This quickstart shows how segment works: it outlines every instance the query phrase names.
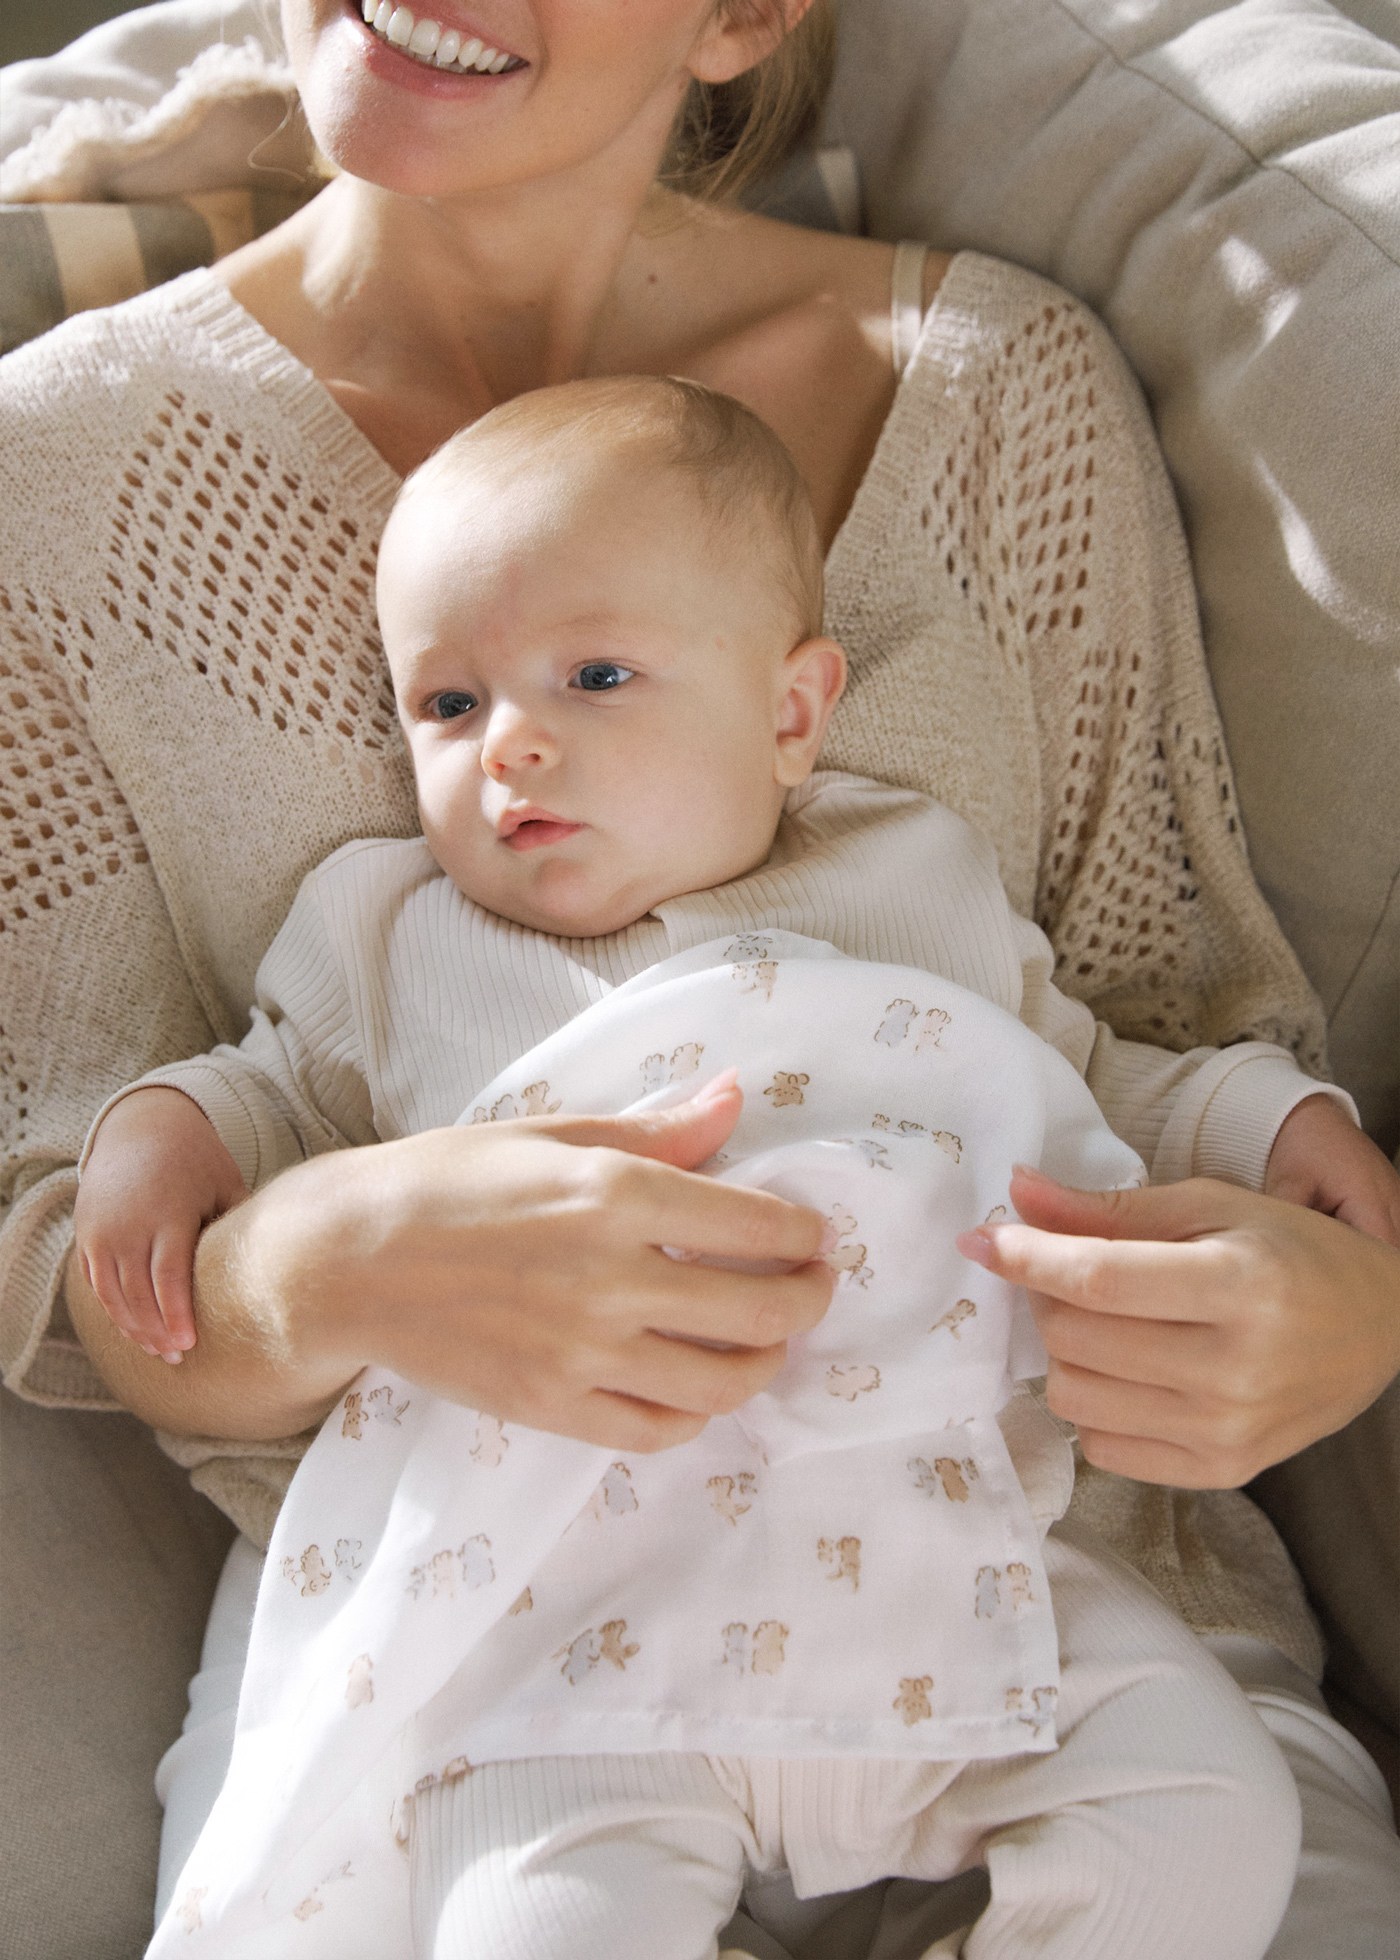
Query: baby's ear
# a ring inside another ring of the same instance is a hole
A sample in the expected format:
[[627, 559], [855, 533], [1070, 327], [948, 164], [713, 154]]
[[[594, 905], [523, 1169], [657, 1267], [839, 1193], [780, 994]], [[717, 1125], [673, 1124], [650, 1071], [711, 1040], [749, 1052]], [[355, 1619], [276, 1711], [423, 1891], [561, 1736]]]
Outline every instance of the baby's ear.
[[786, 789], [804, 782], [814, 768], [829, 719], [845, 685], [847, 666], [844, 650], [834, 639], [814, 636], [801, 642], [786, 655], [781, 668], [775, 750], [775, 780]]

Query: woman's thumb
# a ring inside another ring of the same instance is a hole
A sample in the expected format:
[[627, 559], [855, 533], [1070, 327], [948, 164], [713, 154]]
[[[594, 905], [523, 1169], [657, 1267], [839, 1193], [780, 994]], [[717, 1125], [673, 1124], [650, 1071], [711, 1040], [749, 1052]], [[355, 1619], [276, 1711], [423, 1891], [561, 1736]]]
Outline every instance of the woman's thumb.
[[1080, 1190], [1062, 1184], [1031, 1168], [1016, 1166], [1009, 1191], [1019, 1219], [1038, 1229], [1076, 1236], [1136, 1240], [1181, 1241], [1224, 1228], [1232, 1222], [1232, 1187], [1202, 1178], [1159, 1187], [1147, 1186], [1102, 1191]]
[[666, 1106], [626, 1113], [612, 1118], [575, 1119], [550, 1125], [552, 1133], [571, 1143], [618, 1149], [687, 1170], [696, 1169], [717, 1152], [732, 1133], [742, 1109], [743, 1095], [737, 1084], [737, 1070], [729, 1069], [709, 1081], [686, 1100]]

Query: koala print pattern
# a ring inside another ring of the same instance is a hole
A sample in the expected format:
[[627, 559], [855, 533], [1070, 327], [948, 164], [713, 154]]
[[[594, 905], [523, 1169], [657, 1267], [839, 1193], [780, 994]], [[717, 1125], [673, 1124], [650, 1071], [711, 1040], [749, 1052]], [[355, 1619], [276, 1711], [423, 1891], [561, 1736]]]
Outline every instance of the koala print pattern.
[[[363, 1816], [406, 1818], [404, 1793], [452, 1763], [517, 1757], [523, 1738], [551, 1735], [571, 1754], [674, 1748], [719, 1754], [779, 1753], [784, 1730], [835, 1755], [965, 1757], [1053, 1747], [1058, 1653], [1036, 1522], [1021, 1486], [1021, 1465], [1061, 1464], [1067, 1446], [1014, 1382], [1039, 1370], [1025, 1303], [956, 1254], [956, 1234], [1003, 1203], [1012, 1164], [1062, 1127], [1089, 1142], [1060, 1145], [1055, 1167], [1088, 1186], [1126, 1182], [1126, 1153], [1096, 1117], [1069, 1065], [993, 1005], [909, 969], [864, 965], [774, 929], [695, 948], [612, 990], [493, 1082], [467, 1086], [464, 1121], [542, 1106], [602, 1111], [728, 1065], [752, 1088], [716, 1178], [796, 1198], [824, 1221], [822, 1252], [838, 1278], [827, 1315], [794, 1343], [769, 1387], [677, 1448], [629, 1456], [455, 1406], [373, 1368], [347, 1390], [295, 1476], [269, 1551], [277, 1586], [262, 1588], [249, 1658], [249, 1690], [290, 1740], [275, 1788], [255, 1740], [236, 1745], [228, 1784], [186, 1879], [223, 1901], [220, 1820], [235, 1813], [266, 1820], [267, 1858], [245, 1893], [252, 1913], [279, 1865], [286, 1788], [343, 1826], [367, 1887], [381, 1855], [347, 1793], [364, 1789]], [[327, 1856], [282, 1885], [285, 1915], [337, 1864]], [[306, 1926], [328, 1943], [349, 1887], [333, 1887]], [[1000, 1412], [1013, 1394], [1020, 1427], [1003, 1429]]]
[[827, 1393], [853, 1402], [860, 1395], [869, 1394], [879, 1389], [881, 1382], [880, 1370], [872, 1364], [859, 1364], [844, 1366], [834, 1364], [827, 1370]]
[[974, 1318], [977, 1312], [976, 1304], [971, 1299], [960, 1298], [955, 1304], [934, 1322], [931, 1331], [935, 1332], [946, 1331], [955, 1338], [960, 1338], [960, 1331], [964, 1323]]
[[443, 1597], [456, 1598], [459, 1583], [469, 1593], [492, 1583], [495, 1577], [490, 1540], [478, 1533], [454, 1549], [445, 1548], [435, 1553], [427, 1562], [412, 1568], [406, 1589], [414, 1599]]
[[843, 1206], [838, 1204], [828, 1212], [819, 1250], [823, 1261], [840, 1276], [863, 1288], [875, 1276], [867, 1258], [867, 1246], [852, 1237], [859, 1228], [856, 1218]]
[[722, 1665], [754, 1676], [774, 1676], [782, 1669], [786, 1656], [786, 1643], [790, 1635], [790, 1627], [776, 1620], [766, 1619], [751, 1628], [745, 1623], [735, 1622], [725, 1626], [722, 1634], [723, 1644]]
[[304, 1598], [322, 1594], [329, 1588], [333, 1575], [332, 1568], [328, 1566], [317, 1545], [313, 1544], [306, 1547], [299, 1557], [284, 1556], [281, 1565], [282, 1573]]
[[979, 1473], [975, 1460], [969, 1457], [959, 1459], [942, 1456], [934, 1458], [932, 1465], [921, 1457], [912, 1458], [908, 1467], [914, 1478], [915, 1487], [932, 1496], [939, 1492], [950, 1502], [966, 1504], [971, 1494], [971, 1486], [977, 1481]]
[[622, 1619], [607, 1621], [599, 1629], [588, 1628], [554, 1656], [562, 1661], [561, 1672], [571, 1686], [577, 1686], [601, 1665], [607, 1664], [622, 1672], [641, 1650], [639, 1643], [627, 1641], [627, 1622]]
[[732, 1526], [752, 1508], [757, 1489], [757, 1478], [753, 1472], [742, 1471], [732, 1475], [719, 1474], [709, 1477], [706, 1485], [714, 1511]]
[[678, 1046], [669, 1057], [662, 1053], [648, 1054], [641, 1065], [643, 1093], [649, 1094], [683, 1081], [697, 1073], [704, 1050], [704, 1044], [690, 1040]]
[[905, 1725], [909, 1726], [933, 1719], [933, 1711], [929, 1696], [933, 1686], [933, 1678], [930, 1674], [917, 1677], [903, 1677], [899, 1683], [899, 1692], [891, 1705], [900, 1715]]
[[505, 1434], [503, 1423], [495, 1416], [482, 1415], [477, 1418], [476, 1437], [469, 1450], [470, 1459], [481, 1468], [498, 1468], [504, 1461], [510, 1446], [509, 1439]]
[[828, 1567], [827, 1580], [847, 1584], [852, 1592], [859, 1591], [861, 1558], [861, 1542], [858, 1537], [846, 1535], [837, 1539], [821, 1538], [818, 1542], [817, 1551], [819, 1562]]
[[609, 1466], [592, 1496], [587, 1507], [589, 1516], [601, 1523], [609, 1516], [620, 1517], [636, 1511], [639, 1505], [628, 1466], [623, 1461], [616, 1461]]

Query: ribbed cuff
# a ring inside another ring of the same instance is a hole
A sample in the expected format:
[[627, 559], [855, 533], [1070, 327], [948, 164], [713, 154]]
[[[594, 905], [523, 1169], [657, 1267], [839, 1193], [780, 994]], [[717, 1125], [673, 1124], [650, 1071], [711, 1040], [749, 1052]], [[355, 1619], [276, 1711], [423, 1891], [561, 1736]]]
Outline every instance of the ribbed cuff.
[[6, 1386], [25, 1399], [58, 1406], [110, 1409], [119, 1405], [96, 1372], [82, 1346], [66, 1328], [66, 1315], [55, 1315], [73, 1242], [72, 1208], [77, 1189], [76, 1171], [66, 1166], [27, 1190], [10, 1211], [0, 1243], [0, 1366]]
[[153, 1071], [115, 1094], [102, 1106], [89, 1129], [78, 1164], [79, 1175], [86, 1168], [98, 1128], [110, 1112], [127, 1097], [141, 1090], [156, 1087], [173, 1088], [190, 1098], [210, 1122], [234, 1160], [249, 1191], [255, 1187], [262, 1157], [256, 1115], [216, 1066], [203, 1060], [171, 1064]]
[[1244, 1055], [1222, 1078], [1211, 1094], [1198, 1126], [1191, 1161], [1191, 1175], [1216, 1178], [1262, 1191], [1270, 1152], [1284, 1120], [1300, 1102], [1320, 1094], [1337, 1103], [1359, 1127], [1359, 1116], [1352, 1098], [1341, 1089], [1306, 1076], [1277, 1049]]

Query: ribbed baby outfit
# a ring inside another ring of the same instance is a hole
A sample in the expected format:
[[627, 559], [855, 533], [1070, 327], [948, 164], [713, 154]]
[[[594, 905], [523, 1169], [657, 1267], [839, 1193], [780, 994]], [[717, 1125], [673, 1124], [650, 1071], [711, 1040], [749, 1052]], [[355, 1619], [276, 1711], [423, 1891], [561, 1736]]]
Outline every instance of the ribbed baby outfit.
[[[152, 1074], [201, 1103], [253, 1182], [314, 1149], [532, 1113], [608, 1113], [685, 1094], [705, 1073], [735, 1065], [746, 1106], [710, 1173], [801, 1200], [822, 1212], [836, 1295], [769, 1387], [677, 1449], [631, 1457], [447, 1403], [382, 1369], [365, 1370], [318, 1433], [278, 1516], [254, 1620], [230, 1771], [156, 1946], [222, 1960], [336, 1960], [350, 1938], [400, 1951], [412, 1916], [387, 1819], [411, 1842], [419, 1795], [512, 1759], [640, 1754], [711, 1759], [722, 1790], [772, 1759], [844, 1759], [881, 1810], [891, 1789], [940, 1801], [959, 1764], [1053, 1750], [1061, 1673], [1081, 1660], [1056, 1624], [1041, 1537], [1072, 1488], [1070, 1452], [1048, 1416], [1014, 1385], [1043, 1372], [1044, 1353], [1020, 1293], [960, 1256], [957, 1232], [1006, 1211], [1016, 1161], [1095, 1189], [1140, 1181], [1142, 1165], [1104, 1121], [1082, 1073], [1161, 1168], [1224, 1154], [1246, 1175], [1285, 1113], [1316, 1087], [1283, 1051], [1258, 1043], [1184, 1056], [1120, 1041], [1052, 986], [1049, 942], [1006, 904], [990, 847], [954, 814], [910, 792], [827, 773], [792, 795], [768, 864], [729, 885], [660, 904], [646, 924], [599, 940], [556, 940], [495, 919], [457, 891], [419, 841], [353, 843], [311, 875], [259, 971], [253, 1026], [242, 1044]], [[1175, 1624], [1144, 1588], [1119, 1696], [1135, 1697], [1174, 1647]], [[1094, 1914], [1060, 1908], [1083, 1953], [1141, 1889], [1138, 1871], [1104, 1867]], [[647, 1901], [617, 1901], [669, 1955], [703, 1950], [676, 1938], [664, 1899], [691, 1861], [681, 1849]], [[1044, 1789], [1051, 1808], [1073, 1808], [1103, 1769], [1078, 1739]], [[984, 1764], [971, 1805], [987, 1831], [1026, 1821]], [[872, 1824], [861, 1881], [901, 1868], [901, 1832]], [[1214, 1671], [1194, 1648], [1198, 1676], [1156, 1712], [1175, 1737]], [[1143, 1784], [1124, 1788], [1133, 1815], [1161, 1772], [1152, 1722], [1139, 1739]], [[1170, 1841], [1201, 1794], [1185, 1785], [1153, 1814]], [[1232, 1793], [1247, 1779], [1219, 1730], [1210, 1760]], [[775, 1853], [810, 1890], [828, 1889], [779, 1831]], [[522, 1952], [592, 1954], [566, 1926]], [[525, 1000], [545, 1037], [518, 1053]], [[894, 1768], [913, 1760], [940, 1771], [901, 1787]], [[1290, 1792], [1272, 1826], [1285, 1864]], [[563, 1829], [603, 1829], [587, 1804]], [[1079, 1706], [1094, 1705], [1102, 1682], [1092, 1666]]]
[[[69, 1247], [76, 1160], [95, 1108], [148, 1068], [241, 1035], [257, 965], [307, 871], [350, 837], [414, 832], [413, 794], [373, 618], [374, 549], [398, 480], [313, 376], [235, 304], [215, 275], [199, 272], [106, 314], [82, 315], [0, 365], [0, 1000], [0, 1080], [5, 1216], [0, 1242], [0, 1363], [18, 1393], [71, 1406], [112, 1406], [55, 1303]], [[1322, 1025], [1315, 1001], [1247, 872], [1220, 733], [1203, 672], [1188, 561], [1143, 404], [1108, 336], [1075, 301], [1019, 269], [961, 253], [948, 271], [828, 566], [828, 628], [847, 645], [853, 679], [828, 736], [824, 764], [933, 793], [989, 836], [1013, 902], [1050, 934], [1060, 983], [1123, 1035], [1175, 1047], [1274, 1038], [1318, 1067]], [[1317, 1638], [1282, 1548], [1257, 1511], [1232, 1493], [1185, 1499], [1089, 1475], [1078, 1499], [1202, 1630], [1249, 1630], [1316, 1669]], [[273, 1446], [164, 1439], [234, 1519], [263, 1544], [303, 1438]]]

